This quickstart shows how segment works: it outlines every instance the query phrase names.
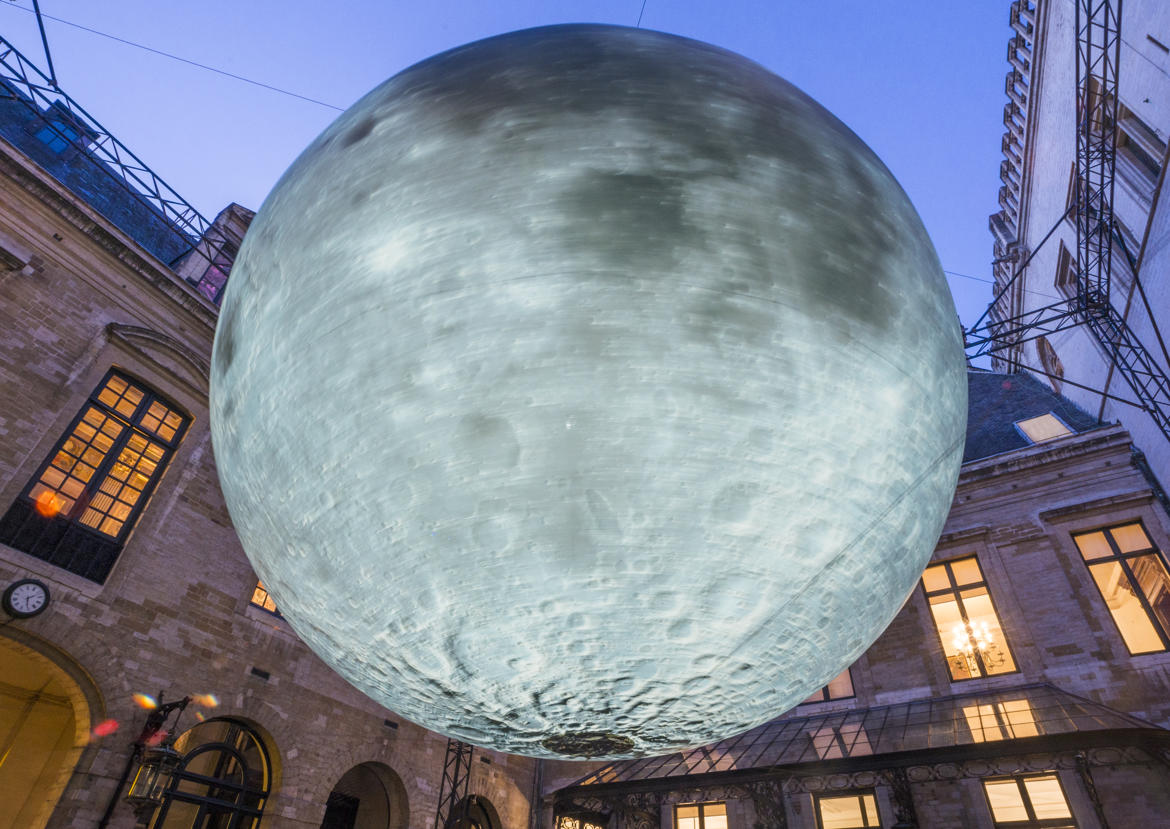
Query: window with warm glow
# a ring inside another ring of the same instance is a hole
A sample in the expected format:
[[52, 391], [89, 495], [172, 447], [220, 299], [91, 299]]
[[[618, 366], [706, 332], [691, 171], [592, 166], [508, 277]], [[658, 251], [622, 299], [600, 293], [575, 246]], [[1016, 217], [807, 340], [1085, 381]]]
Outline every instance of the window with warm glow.
[[605, 824], [599, 820], [572, 816], [559, 816], [557, 823], [557, 829], [605, 829]]
[[983, 786], [996, 829], [1043, 827], [1047, 829], [1077, 829], [1058, 777], [1052, 773], [985, 780]]
[[727, 829], [727, 820], [726, 805], [723, 801], [712, 803], [684, 804], [675, 806], [675, 829]]
[[1029, 702], [1025, 698], [983, 705], [964, 706], [962, 710], [964, 718], [975, 742], [983, 742], [1037, 736], [1038, 732], [1033, 712]]
[[802, 704], [821, 702], [830, 700], [851, 698], [855, 696], [851, 675], [851, 669], [847, 667], [844, 671], [808, 698]]
[[281, 616], [274, 601], [265, 588], [262, 582], [258, 581], [254, 590], [250, 603], [251, 604], [277, 616]]
[[1135, 522], [1086, 533], [1075, 534], [1073, 538], [1131, 654], [1149, 653], [1170, 649], [1170, 576], [1159, 552], [1140, 523]]
[[819, 829], [864, 829], [881, 826], [878, 814], [875, 797], [872, 791], [846, 795], [816, 796], [816, 811]]
[[1016, 667], [977, 559], [973, 556], [931, 565], [923, 574], [923, 584], [935, 625], [941, 640], [951, 679], [958, 680], [1014, 672]]
[[1038, 443], [1074, 433], [1052, 413], [1042, 415], [1015, 422], [1015, 425], [1028, 441], [1032, 443]]
[[[187, 428], [190, 418], [137, 381], [112, 369], [97, 388], [16, 503], [0, 521], [0, 540], [93, 580], [104, 581], [116, 553], [128, 535]], [[79, 538], [77, 530], [89, 535]]]

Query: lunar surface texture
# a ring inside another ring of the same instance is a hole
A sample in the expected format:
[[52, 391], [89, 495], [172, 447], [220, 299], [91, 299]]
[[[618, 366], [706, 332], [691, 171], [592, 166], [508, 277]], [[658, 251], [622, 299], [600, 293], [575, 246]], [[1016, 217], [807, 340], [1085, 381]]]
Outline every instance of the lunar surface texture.
[[284, 616], [314, 652], [374, 700], [429, 729], [484, 747], [533, 756], [611, 758], [660, 754], [729, 737], [782, 714], [845, 669], [886, 627], [914, 586], [937, 540], [954, 492], [965, 430], [966, 384], [960, 329], [935, 251], [909, 199], [873, 152], [817, 102], [758, 65], [712, 45], [647, 31], [593, 24], [523, 30], [459, 47], [410, 67], [373, 90], [321, 134], [281, 177], [252, 224], [230, 277], [214, 343], [211, 426], [223, 490], [244, 548]]

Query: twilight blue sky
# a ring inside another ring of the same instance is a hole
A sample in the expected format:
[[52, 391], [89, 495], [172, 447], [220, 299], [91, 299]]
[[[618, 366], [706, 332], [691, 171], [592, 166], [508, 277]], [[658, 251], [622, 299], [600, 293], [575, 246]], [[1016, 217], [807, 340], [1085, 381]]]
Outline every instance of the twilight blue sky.
[[[971, 0], [925, 4], [908, 0], [647, 0], [641, 26], [699, 39], [745, 55], [801, 87], [858, 133], [889, 166], [920, 212], [946, 270], [989, 281], [992, 252], [986, 217], [996, 209], [1008, 26], [1008, 0]], [[635, 25], [642, 0], [528, 0], [311, 3], [301, 0], [205, 0], [197, 5], [143, 0], [40, 0], [46, 14], [344, 108], [387, 77], [432, 54], [475, 39], [520, 28], [568, 21]], [[46, 24], [60, 85], [209, 219], [231, 200], [255, 209], [301, 149], [338, 114], [338, 110], [250, 85], [50, 20]], [[0, 34], [43, 67], [43, 56], [29, 0], [0, 1]], [[971, 325], [991, 298], [989, 282], [951, 275], [949, 279], [963, 323]]]

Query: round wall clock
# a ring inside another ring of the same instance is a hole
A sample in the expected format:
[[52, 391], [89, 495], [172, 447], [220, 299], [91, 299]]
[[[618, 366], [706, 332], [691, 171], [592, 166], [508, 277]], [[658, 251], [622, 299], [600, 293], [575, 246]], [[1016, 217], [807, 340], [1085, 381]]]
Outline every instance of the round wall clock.
[[35, 579], [21, 579], [10, 585], [3, 593], [2, 602], [3, 609], [8, 615], [18, 618], [29, 618], [37, 615], [46, 609], [49, 601], [49, 590], [45, 584]]

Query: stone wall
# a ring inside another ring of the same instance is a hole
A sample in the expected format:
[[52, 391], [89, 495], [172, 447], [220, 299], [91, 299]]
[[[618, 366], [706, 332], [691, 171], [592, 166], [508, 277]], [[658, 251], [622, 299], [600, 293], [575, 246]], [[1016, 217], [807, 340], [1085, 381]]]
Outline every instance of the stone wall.
[[[208, 428], [207, 367], [216, 316], [214, 307], [119, 231], [6, 146], [0, 145], [0, 267], [0, 408], [0, 511], [6, 510], [25, 487], [109, 368], [116, 366], [167, 397], [193, 417], [192, 424], [104, 585], [95, 583], [0, 544], [0, 587], [27, 576], [48, 583], [53, 598], [47, 611], [0, 632], [71, 665], [68, 670], [90, 677], [97, 697], [92, 724], [110, 718], [121, 724], [116, 734], [89, 742], [48, 826], [96, 826], [146, 715], [132, 702], [132, 693], [160, 694], [169, 701], [191, 693], [216, 695], [220, 706], [200, 713], [240, 719], [262, 734], [272, 759], [274, 783], [263, 825], [267, 827], [318, 827], [331, 789], [347, 770], [363, 762], [385, 763], [401, 780], [406, 797], [409, 827], [433, 826], [447, 740], [378, 707], [342, 680], [303, 645], [283, 619], [249, 604], [257, 580], [235, 537], [218, 487]], [[527, 829], [535, 762], [478, 750], [470, 790], [490, 800], [506, 829]], [[128, 806], [120, 804], [110, 826], [127, 827], [134, 823]], [[181, 727], [194, 725], [191, 708]]]

